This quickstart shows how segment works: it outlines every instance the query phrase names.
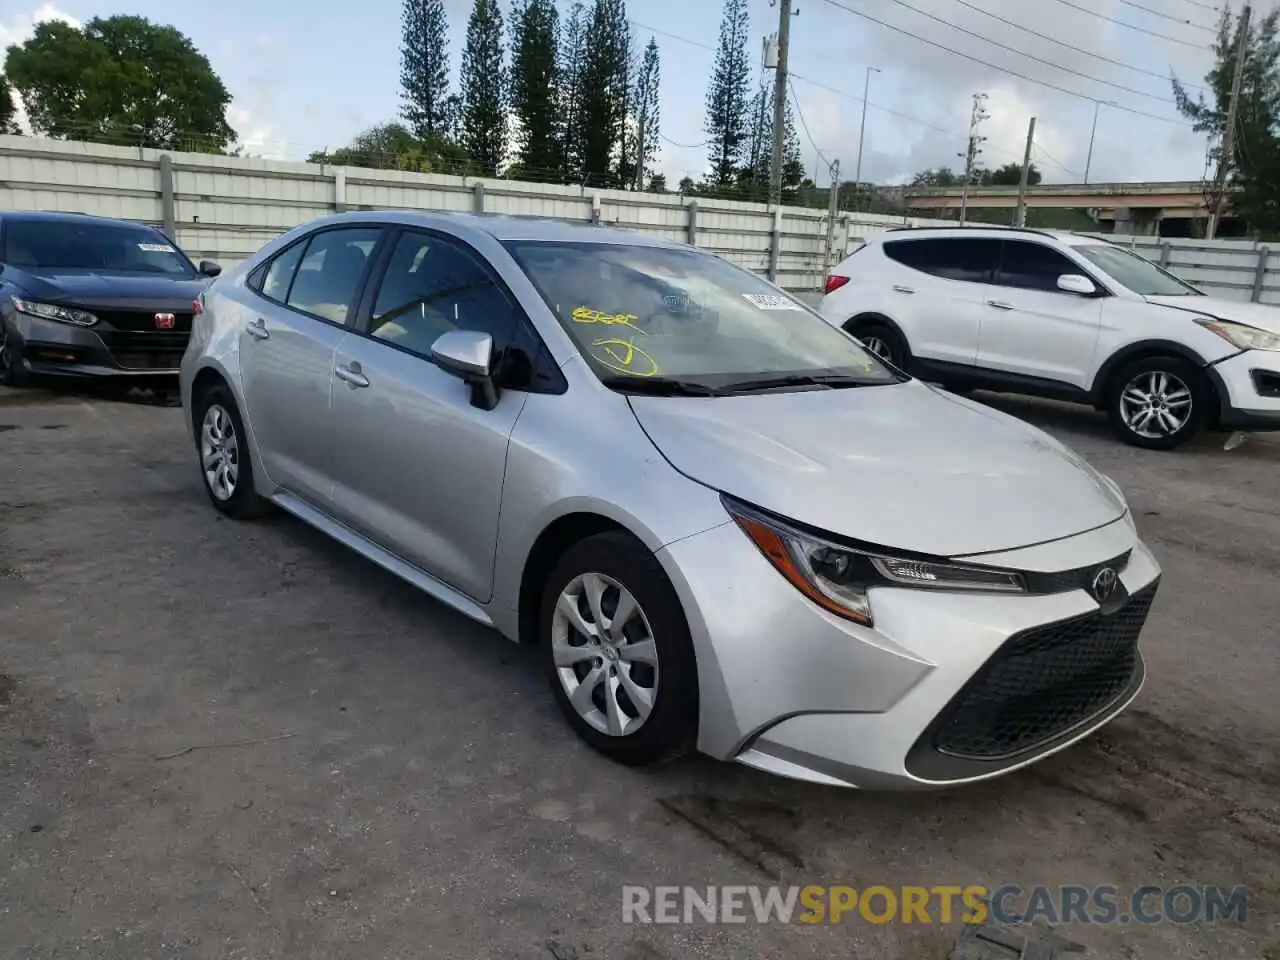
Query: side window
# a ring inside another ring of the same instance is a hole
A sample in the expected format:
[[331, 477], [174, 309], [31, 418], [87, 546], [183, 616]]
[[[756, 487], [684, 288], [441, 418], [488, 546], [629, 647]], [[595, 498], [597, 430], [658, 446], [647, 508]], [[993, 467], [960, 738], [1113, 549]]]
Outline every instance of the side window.
[[1003, 254], [998, 281], [999, 285], [1023, 289], [1058, 292], [1057, 278], [1064, 274], [1080, 274], [1082, 270], [1061, 253], [1043, 245], [1028, 241], [1010, 240], [1004, 242]]
[[380, 228], [360, 227], [345, 229], [326, 230], [313, 235], [299, 264], [286, 302], [290, 307], [339, 324], [345, 323], [349, 308], [355, 302], [366, 265], [381, 233]]
[[380, 285], [369, 326], [369, 334], [429, 359], [434, 341], [445, 332], [459, 329], [486, 332], [493, 337], [496, 352], [505, 349], [520, 318], [518, 309], [473, 253], [457, 242], [435, 235], [407, 232], [399, 238]]
[[284, 304], [293, 277], [306, 246], [306, 241], [295, 244], [271, 261], [262, 283], [261, 292], [265, 297]]
[[957, 237], [894, 241], [885, 244], [886, 255], [906, 266], [944, 279], [977, 283], [992, 283], [999, 261], [1000, 241], [992, 238], [979, 238]]

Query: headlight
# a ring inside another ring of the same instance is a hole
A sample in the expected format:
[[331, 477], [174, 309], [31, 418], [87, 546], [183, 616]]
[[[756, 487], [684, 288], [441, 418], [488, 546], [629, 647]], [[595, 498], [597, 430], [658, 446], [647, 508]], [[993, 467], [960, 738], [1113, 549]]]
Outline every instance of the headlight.
[[82, 310], [21, 299], [15, 296], [11, 298], [15, 309], [21, 313], [41, 318], [79, 326], [90, 326], [98, 322], [98, 318], [93, 314]]
[[727, 511], [775, 568], [806, 597], [831, 612], [869, 627], [874, 623], [867, 590], [875, 585], [926, 589], [1025, 593], [1027, 585], [1017, 572], [960, 565], [937, 559], [900, 557], [855, 549], [795, 528], [722, 495]]
[[1195, 322], [1242, 350], [1251, 349], [1270, 351], [1280, 351], [1280, 335], [1247, 325], [1210, 318], [1196, 318]]

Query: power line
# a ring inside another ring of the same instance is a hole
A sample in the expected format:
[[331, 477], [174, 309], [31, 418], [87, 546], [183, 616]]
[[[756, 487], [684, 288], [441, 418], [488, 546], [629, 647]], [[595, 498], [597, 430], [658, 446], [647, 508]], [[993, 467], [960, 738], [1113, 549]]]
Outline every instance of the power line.
[[[954, 49], [878, 19], [835, 0], [823, 0], [828, 4], [928, 45], [989, 68], [1073, 97], [1091, 102], [1096, 102], [1096, 98], [1047, 81], [1038, 79], [1008, 68], [1001, 67], [975, 56]], [[1116, 104], [1116, 108], [1132, 114], [1181, 126], [1190, 126], [1183, 121], [1150, 113], [1130, 107]], [[1058, 0], [1064, 3], [1068, 0]]]
[[704, 141], [700, 143], [692, 144], [681, 143], [674, 140], [659, 132], [659, 138], [674, 147], [685, 149], [699, 149], [710, 145], [711, 141]]
[[1172, 98], [1150, 93], [1125, 85], [1090, 75], [1037, 56], [987, 37], [933, 14], [913, 6], [905, 0], [892, 0], [893, 3], [921, 16], [950, 28], [962, 34], [978, 39], [995, 47], [1015, 54], [1030, 60], [1073, 75], [1132, 94], [1149, 98], [1166, 103], [1176, 103]]
[[1222, 8], [1211, 4], [1205, 3], [1200, 0], [1184, 0], [1182, 1], [1193, 6], [1219, 14]]
[[1189, 41], [1153, 31], [1086, 8], [1068, 0], [1056, 0], [1061, 4], [1099, 19], [1133, 31], [1170, 42], [1198, 49], [1208, 49], [1208, 45], [1202, 42]]
[[806, 137], [813, 148], [818, 158], [827, 164], [829, 173], [831, 169], [831, 163], [823, 153], [814, 140], [810, 132], [797, 95], [793, 84], [789, 82], [788, 86], [797, 114]]
[[[1103, 62], [1117, 66], [1164, 81], [1170, 80], [1167, 76], [1079, 47], [1032, 29], [1000, 15], [981, 8], [966, 0], [954, 0], [960, 5], [1032, 36], [1058, 45], [1064, 48], [1093, 58]], [[1189, 83], [1184, 86], [1205, 90], [1209, 89], [1203, 85]]]
[[1045, 159], [1066, 172], [1076, 176], [1081, 176], [1080, 172], [1070, 168], [1057, 159], [1038, 143], [1033, 142], [1033, 150], [1042, 154]]
[[1151, 8], [1138, 3], [1133, 0], [1116, 0], [1118, 2], [1151, 15], [1207, 32], [1212, 33], [1217, 32], [1212, 29], [1204, 26], [1189, 19], [1185, 19], [1160, 11]]

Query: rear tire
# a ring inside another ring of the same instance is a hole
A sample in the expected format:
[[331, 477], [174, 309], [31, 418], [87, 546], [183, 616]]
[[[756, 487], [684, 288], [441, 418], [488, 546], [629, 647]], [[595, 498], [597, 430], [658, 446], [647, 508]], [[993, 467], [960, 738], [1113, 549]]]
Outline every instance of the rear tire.
[[[541, 654], [556, 701], [570, 726], [589, 746], [613, 760], [632, 766], [647, 765], [688, 752], [695, 744], [698, 716], [698, 688], [696, 662], [690, 632], [678, 597], [653, 553], [631, 536], [620, 531], [594, 535], [571, 546], [557, 562], [543, 589], [539, 619]], [[617, 624], [618, 612], [625, 607], [629, 610]]]
[[1114, 380], [1107, 407], [1111, 422], [1118, 436], [1130, 445], [1151, 450], [1171, 450], [1183, 444], [1199, 432], [1206, 419], [1213, 394], [1207, 378], [1196, 366], [1181, 358], [1164, 356], [1139, 359], [1122, 370]]
[[242, 419], [230, 390], [219, 382], [202, 391], [193, 405], [193, 422], [196, 429], [196, 448], [204, 488], [214, 507], [223, 514], [238, 520], [248, 520], [268, 515], [272, 510], [271, 502], [257, 494], [254, 484], [253, 468]]
[[897, 330], [888, 324], [876, 320], [860, 322], [855, 320], [851, 322], [847, 328], [850, 333], [861, 342], [867, 350], [901, 370], [908, 371], [911, 361], [910, 350], [905, 340]]

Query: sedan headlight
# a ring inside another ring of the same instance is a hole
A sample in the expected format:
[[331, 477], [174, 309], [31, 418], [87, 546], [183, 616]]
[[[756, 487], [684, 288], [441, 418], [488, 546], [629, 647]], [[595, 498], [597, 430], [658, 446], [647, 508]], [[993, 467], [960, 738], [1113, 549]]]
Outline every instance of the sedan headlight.
[[98, 323], [98, 317], [91, 313], [82, 310], [51, 304], [29, 301], [15, 296], [11, 298], [15, 309], [21, 313], [40, 318], [85, 327]]
[[1264, 330], [1243, 324], [1210, 318], [1196, 318], [1195, 322], [1242, 350], [1251, 349], [1269, 351], [1280, 351], [1280, 335]]
[[874, 624], [867, 590], [878, 585], [939, 590], [1026, 593], [1026, 584], [1018, 572], [956, 564], [941, 559], [904, 557], [857, 549], [796, 528], [727, 497], [721, 497], [728, 512], [778, 572], [809, 599], [833, 613], [867, 626]]

